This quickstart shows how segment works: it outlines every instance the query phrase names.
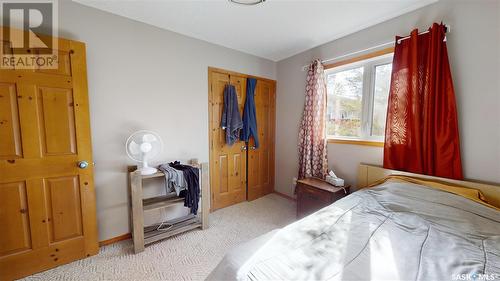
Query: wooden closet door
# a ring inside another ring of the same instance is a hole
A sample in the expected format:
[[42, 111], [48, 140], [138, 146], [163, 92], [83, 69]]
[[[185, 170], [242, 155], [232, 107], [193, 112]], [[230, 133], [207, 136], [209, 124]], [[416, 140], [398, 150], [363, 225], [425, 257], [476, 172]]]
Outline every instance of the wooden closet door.
[[[59, 68], [52, 70], [33, 69], [27, 70], [20, 69], [0, 70], [0, 155], [0, 226], [0, 280], [8, 280], [25, 276], [98, 253], [96, 218], [87, 88], [85, 47], [83, 43], [59, 39]], [[78, 161], [87, 161], [90, 165], [85, 170], [77, 167]]]
[[211, 154], [210, 160], [211, 190], [212, 195], [211, 206], [211, 211], [221, 208], [229, 206], [246, 200], [246, 157], [245, 142], [239, 141], [230, 146], [226, 144], [225, 131], [221, 127], [222, 113], [224, 106], [223, 102], [224, 98], [224, 88], [229, 83], [235, 86], [238, 98], [240, 115], [243, 111], [246, 93], [246, 79], [240, 76], [211, 71], [209, 80], [210, 94], [209, 100], [210, 104], [210, 136]]
[[260, 146], [256, 148], [252, 137], [249, 142], [248, 161], [248, 200], [252, 200], [261, 197], [274, 191], [274, 178], [275, 124], [275, 83], [271, 81], [263, 80], [258, 79], [255, 94], [256, 109], [258, 133]]

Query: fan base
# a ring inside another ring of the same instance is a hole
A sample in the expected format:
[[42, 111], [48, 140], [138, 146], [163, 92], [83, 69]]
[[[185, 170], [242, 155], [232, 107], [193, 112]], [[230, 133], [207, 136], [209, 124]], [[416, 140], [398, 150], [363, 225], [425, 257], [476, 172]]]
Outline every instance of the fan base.
[[150, 167], [143, 167], [139, 169], [141, 173], [141, 175], [151, 175], [157, 173], [158, 170], [156, 168]]

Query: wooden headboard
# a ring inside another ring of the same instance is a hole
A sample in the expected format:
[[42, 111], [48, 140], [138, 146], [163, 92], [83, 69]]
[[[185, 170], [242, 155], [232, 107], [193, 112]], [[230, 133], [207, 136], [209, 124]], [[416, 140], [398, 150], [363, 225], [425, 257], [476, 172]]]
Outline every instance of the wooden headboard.
[[438, 181], [477, 189], [482, 191], [490, 204], [500, 207], [500, 185], [489, 184], [480, 182], [455, 180], [451, 179], [424, 175], [401, 171], [386, 169], [379, 166], [366, 164], [360, 164], [358, 170], [358, 188], [366, 187], [372, 183], [389, 175], [398, 175], [409, 176], [424, 179], [436, 180]]

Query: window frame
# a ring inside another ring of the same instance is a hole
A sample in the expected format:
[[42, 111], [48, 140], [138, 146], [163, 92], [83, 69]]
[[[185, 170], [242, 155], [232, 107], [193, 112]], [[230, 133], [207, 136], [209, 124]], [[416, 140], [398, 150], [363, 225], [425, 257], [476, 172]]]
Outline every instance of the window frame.
[[329, 143], [351, 144], [361, 145], [376, 146], [380, 147], [384, 145], [384, 136], [380, 137], [375, 137], [371, 135], [372, 131], [375, 89], [376, 75], [376, 67], [390, 63], [392, 63], [394, 48], [391, 47], [371, 53], [345, 60], [326, 65], [324, 67], [325, 76], [344, 71], [361, 67], [364, 67], [363, 74], [363, 87], [362, 94], [361, 117], [361, 133], [360, 137], [346, 137], [327, 135], [327, 139]]

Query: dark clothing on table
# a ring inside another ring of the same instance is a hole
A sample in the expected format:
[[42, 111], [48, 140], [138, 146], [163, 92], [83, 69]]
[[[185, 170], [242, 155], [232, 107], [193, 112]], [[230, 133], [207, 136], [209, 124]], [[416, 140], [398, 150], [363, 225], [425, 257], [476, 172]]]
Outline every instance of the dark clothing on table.
[[221, 126], [226, 132], [226, 142], [228, 145], [232, 145], [239, 139], [240, 131], [243, 127], [243, 123], [240, 115], [237, 95], [235, 87], [229, 84], [225, 86], [224, 93], [224, 105], [222, 115]]
[[185, 192], [184, 203], [185, 207], [191, 208], [191, 213], [196, 215], [197, 214], [200, 196], [199, 173], [199, 169], [188, 165], [182, 165], [179, 161], [175, 161], [168, 164], [172, 167], [183, 172], [185, 180], [187, 184], [187, 188]]
[[246, 99], [244, 107], [243, 118], [243, 128], [241, 134], [240, 139], [248, 143], [251, 135], [254, 138], [255, 148], [259, 147], [257, 124], [256, 112], [255, 99], [254, 97], [257, 80], [252, 78], [247, 78], [247, 88]]

